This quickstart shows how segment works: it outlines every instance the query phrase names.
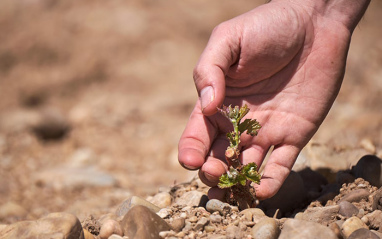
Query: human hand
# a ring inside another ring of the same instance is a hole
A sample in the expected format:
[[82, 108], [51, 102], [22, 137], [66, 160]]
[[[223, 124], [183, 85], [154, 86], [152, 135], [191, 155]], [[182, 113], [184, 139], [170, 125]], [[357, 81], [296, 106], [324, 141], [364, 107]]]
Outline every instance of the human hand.
[[179, 143], [179, 161], [185, 168], [193, 170], [199, 169], [199, 175], [202, 181], [212, 187], [208, 196], [219, 199], [220, 195], [216, 187], [220, 175], [226, 172], [227, 166], [223, 156], [228, 143], [225, 135], [230, 129], [230, 123], [222, 116], [215, 113], [222, 103], [226, 105], [247, 105], [251, 110], [246, 117], [258, 119], [262, 127], [257, 137], [242, 136], [240, 158], [243, 164], [251, 162], [261, 165], [269, 149], [274, 146], [264, 170], [261, 182], [256, 187], [257, 198], [264, 199], [273, 196], [278, 190], [288, 175], [300, 151], [312, 137], [324, 119], [339, 91], [344, 74], [346, 59], [352, 31], [359, 19], [338, 21], [339, 15], [332, 12], [317, 12], [316, 8], [302, 4], [295, 4], [290, 1], [273, 1], [221, 24], [215, 28], [205, 49], [194, 71], [194, 80], [200, 96]]

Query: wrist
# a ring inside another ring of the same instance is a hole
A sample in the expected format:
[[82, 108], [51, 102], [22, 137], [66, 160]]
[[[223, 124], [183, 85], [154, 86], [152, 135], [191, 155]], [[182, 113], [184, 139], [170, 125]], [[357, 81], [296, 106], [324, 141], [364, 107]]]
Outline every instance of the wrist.
[[271, 2], [289, 2], [297, 7], [301, 7], [311, 15], [317, 17], [317, 19], [324, 19], [338, 23], [344, 25], [350, 32], [354, 32], [353, 31], [364, 14], [371, 0], [274, 0]]

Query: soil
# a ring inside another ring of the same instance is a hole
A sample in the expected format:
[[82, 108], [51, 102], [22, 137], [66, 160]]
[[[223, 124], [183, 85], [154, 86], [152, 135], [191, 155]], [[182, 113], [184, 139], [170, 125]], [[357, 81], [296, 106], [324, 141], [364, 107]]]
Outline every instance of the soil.
[[[213, 27], [223, 21], [245, 12], [264, 2], [262, 1], [174, 1], [102, 1], [2, 0], [0, 6], [0, 205], [13, 201], [27, 211], [19, 218], [0, 218], [0, 223], [10, 223], [16, 220], [36, 219], [49, 212], [66, 211], [79, 215], [101, 215], [112, 211], [129, 195], [146, 196], [155, 194], [160, 187], [166, 187], [190, 180], [197, 173], [187, 171], [177, 164], [177, 144], [197, 97], [192, 78], [192, 70], [207, 42]], [[330, 148], [330, 152], [335, 154], [348, 148], [364, 147], [376, 154], [382, 154], [382, 117], [380, 113], [382, 86], [382, 32], [379, 25], [379, 17], [382, 11], [382, 2], [372, 1], [367, 13], [355, 31], [350, 51], [344, 83], [337, 100], [323, 125], [312, 140]], [[61, 169], [73, 164], [96, 169], [113, 177], [116, 181], [111, 185], [65, 186], [57, 175], [45, 174], [51, 170]], [[338, 169], [334, 163], [326, 167]], [[77, 155], [85, 152], [86, 156], [82, 158]]]

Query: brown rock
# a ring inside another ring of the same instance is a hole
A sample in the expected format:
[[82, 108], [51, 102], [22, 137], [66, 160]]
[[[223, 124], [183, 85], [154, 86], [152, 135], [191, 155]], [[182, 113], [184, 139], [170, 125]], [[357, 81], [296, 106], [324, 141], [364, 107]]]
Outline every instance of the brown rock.
[[332, 205], [334, 206], [319, 207], [315, 207], [309, 208], [301, 215], [299, 215], [299, 219], [316, 222], [324, 225], [328, 225], [329, 222], [336, 216], [340, 209], [339, 205]]
[[381, 238], [369, 230], [365, 228], [361, 228], [350, 234], [350, 236], [346, 239], [379, 239]]
[[159, 232], [163, 231], [167, 231], [171, 230], [170, 226], [160, 217], [155, 213], [146, 207], [141, 205], [137, 205], [130, 209], [121, 222], [121, 226], [125, 236], [136, 239], [150, 239], [150, 238], [154, 239], [159, 238]]
[[84, 233], [80, 222], [77, 217], [71, 214], [67, 213], [52, 213], [36, 221], [23, 221], [19, 222], [9, 225], [3, 229], [0, 233], [0, 239], [23, 238], [48, 238], [79, 239], [84, 239]]
[[356, 178], [362, 178], [369, 182], [370, 182], [370, 184], [377, 187], [381, 187], [382, 185], [382, 160], [378, 157], [374, 155], [366, 155], [361, 158], [353, 168], [353, 172]]
[[359, 211], [358, 208], [351, 203], [347, 201], [343, 201], [338, 204], [339, 206], [339, 214], [346, 217], [350, 217], [358, 214]]
[[359, 202], [363, 199], [367, 199], [370, 194], [368, 190], [364, 189], [357, 189], [353, 191], [352, 191], [344, 196], [340, 201], [340, 202], [344, 201], [353, 202]]

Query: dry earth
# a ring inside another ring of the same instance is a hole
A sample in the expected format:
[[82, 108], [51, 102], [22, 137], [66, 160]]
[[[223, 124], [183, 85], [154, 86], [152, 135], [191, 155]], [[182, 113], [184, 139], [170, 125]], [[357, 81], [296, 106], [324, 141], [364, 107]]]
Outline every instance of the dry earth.
[[[130, 195], [145, 196], [155, 194], [160, 186], [168, 186], [191, 179], [195, 173], [188, 172], [179, 166], [177, 160], [177, 143], [197, 96], [192, 79], [192, 70], [214, 26], [221, 22], [253, 8], [264, 1], [229, 1], [223, 0], [199, 1], [140, 1], [104, 1], [2, 0], [0, 7], [0, 206], [10, 202], [17, 204], [24, 210], [16, 219], [0, 215], [0, 223], [8, 223], [24, 219], [36, 219], [50, 212], [65, 211], [84, 217], [89, 214], [100, 215], [114, 210], [117, 205]], [[343, 86], [333, 109], [312, 142], [303, 153], [312, 168], [329, 171], [349, 168], [364, 151], [382, 155], [382, 100], [382, 32], [379, 24], [382, 5], [381, 1], [372, 1], [370, 8], [354, 34], [348, 61], [348, 66]], [[55, 139], [42, 139], [48, 133], [56, 132]], [[46, 124], [51, 128], [40, 128]]]

